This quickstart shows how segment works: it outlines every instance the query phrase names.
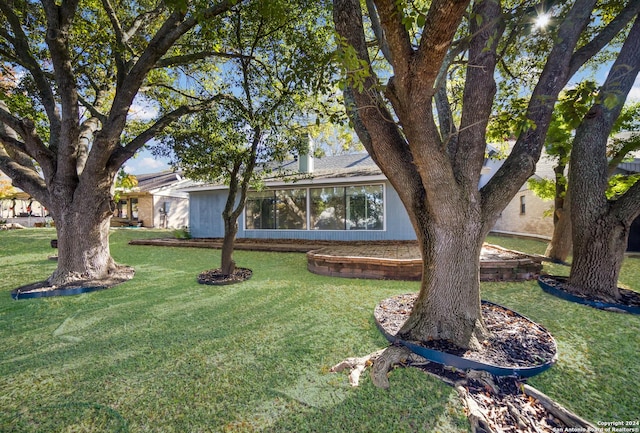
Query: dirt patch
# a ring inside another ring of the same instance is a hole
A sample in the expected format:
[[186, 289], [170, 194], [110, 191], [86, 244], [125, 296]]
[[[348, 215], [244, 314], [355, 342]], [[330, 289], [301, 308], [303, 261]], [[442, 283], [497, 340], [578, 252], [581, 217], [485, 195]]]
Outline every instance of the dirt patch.
[[213, 285], [226, 285], [239, 283], [250, 279], [252, 275], [252, 269], [237, 267], [232, 274], [224, 274], [220, 268], [204, 271], [198, 275], [198, 281], [200, 284]]

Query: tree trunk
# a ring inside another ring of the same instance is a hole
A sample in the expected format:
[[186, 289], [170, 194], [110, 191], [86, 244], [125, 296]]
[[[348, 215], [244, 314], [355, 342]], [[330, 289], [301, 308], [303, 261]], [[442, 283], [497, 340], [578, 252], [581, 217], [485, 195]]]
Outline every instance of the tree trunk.
[[[567, 258], [572, 252], [572, 244], [571, 221], [569, 202], [569, 193], [566, 186], [566, 178], [564, 174], [566, 164], [560, 163], [554, 167], [555, 177], [554, 224], [554, 229], [552, 238], [544, 254], [555, 262], [566, 262]], [[563, 160], [569, 157], [565, 154], [560, 154], [559, 158]]]
[[84, 280], [100, 280], [104, 281], [113, 279], [124, 280], [133, 277], [133, 269], [116, 264], [110, 254], [109, 239], [109, 230], [112, 211], [110, 190], [105, 188], [99, 189], [95, 188], [95, 194], [88, 193], [87, 188], [79, 187], [71, 197], [63, 196], [58, 192], [58, 197], [50, 210], [55, 220], [58, 240], [58, 263], [57, 268], [48, 280], [51, 285], [59, 285]]
[[569, 290], [580, 294], [611, 301], [620, 300], [620, 293], [618, 287], [618, 278], [627, 244], [630, 227], [610, 216], [605, 216], [599, 218], [587, 226], [580, 226], [575, 228], [579, 235], [574, 237], [574, 255], [569, 282]]
[[224, 234], [221, 252], [221, 272], [225, 275], [232, 275], [235, 269], [235, 262], [233, 259], [234, 246], [238, 228], [237, 219], [229, 215], [225, 212], [223, 212], [224, 228]]
[[483, 322], [481, 312], [479, 275], [481, 250], [484, 237], [479, 222], [470, 221], [460, 224], [449, 224], [445, 227], [439, 226], [432, 219], [426, 221], [419, 237], [423, 261], [423, 275], [420, 293], [414, 305], [412, 313], [398, 335], [407, 340], [425, 341], [440, 339], [449, 341], [460, 347], [477, 349], [481, 341], [485, 339], [488, 333]]
[[573, 249], [570, 210], [566, 201], [565, 200], [565, 205], [561, 208], [556, 209], [555, 212], [557, 219], [554, 224], [554, 229], [551, 241], [548, 245], [545, 255], [555, 262], [566, 262], [567, 258], [571, 254]]
[[607, 141], [627, 97], [640, 70], [640, 17], [637, 17], [621, 50], [598, 95], [596, 103], [585, 116], [576, 131], [570, 163], [570, 183], [574, 253], [573, 263], [569, 280], [569, 289], [591, 297], [614, 300], [620, 299], [620, 293], [617, 286], [619, 274], [627, 244], [631, 224], [640, 211], [640, 184], [633, 185], [625, 194], [613, 201], [607, 200], [606, 191], [608, 186], [609, 166], [607, 151]]

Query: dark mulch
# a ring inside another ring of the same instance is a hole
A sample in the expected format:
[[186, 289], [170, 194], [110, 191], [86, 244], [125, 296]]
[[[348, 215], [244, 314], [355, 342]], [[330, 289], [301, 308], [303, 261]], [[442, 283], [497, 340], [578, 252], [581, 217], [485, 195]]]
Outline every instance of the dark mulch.
[[198, 275], [198, 281], [200, 284], [213, 285], [226, 285], [239, 283], [250, 279], [252, 275], [252, 269], [236, 267], [232, 274], [223, 274], [220, 268], [204, 271]]
[[[463, 371], [425, 360], [424, 362], [410, 364], [455, 386], [464, 397], [473, 431], [477, 433], [487, 432], [532, 433], [566, 431], [570, 428], [577, 428], [570, 431], [588, 431], [589, 424], [538, 392], [538, 399], [530, 396], [531, 390], [522, 379], [511, 377], [496, 377], [487, 372]], [[482, 351], [474, 352], [460, 349], [445, 341], [427, 342], [423, 346], [482, 362], [505, 367], [528, 367], [554, 361], [557, 353], [555, 341], [547, 330], [526, 318], [506, 308], [490, 303], [483, 303], [482, 312], [485, 323], [492, 335], [483, 345]], [[374, 313], [376, 319], [386, 332], [396, 334], [411, 313], [417, 294], [405, 294], [386, 299], [377, 306]]]
[[[493, 304], [483, 303], [482, 308], [483, 319], [491, 335], [488, 339], [482, 342], [482, 349], [478, 351], [472, 351], [459, 348], [447, 341], [435, 340], [419, 343], [425, 347], [449, 353], [469, 359], [503, 367], [529, 367], [541, 365], [554, 360], [557, 353], [556, 342], [547, 330], [531, 321], [508, 309]], [[374, 312], [377, 321], [390, 335], [395, 335], [407, 319], [412, 310], [417, 294], [407, 294], [396, 296], [386, 299], [379, 303]]]
[[[571, 287], [568, 283], [568, 278], [566, 277], [547, 275], [539, 277], [541, 281], [557, 290], [591, 303], [599, 303], [599, 302], [638, 309], [640, 309], [640, 293], [638, 292], [618, 287], [621, 296], [619, 300], [614, 300], [603, 297], [589, 297], [579, 292], [579, 289]], [[614, 311], [623, 311], [621, 310], [616, 310], [615, 305], [611, 308], [602, 308]]]
[[[468, 378], [464, 386], [469, 396], [477, 405], [480, 412], [484, 414], [491, 428], [497, 432], [508, 433], [569, 431], [569, 425], [549, 412], [538, 400], [524, 393], [523, 383], [513, 378], [506, 377], [504, 378], [494, 378], [490, 382]], [[573, 431], [587, 431], [586, 429], [572, 430]]]

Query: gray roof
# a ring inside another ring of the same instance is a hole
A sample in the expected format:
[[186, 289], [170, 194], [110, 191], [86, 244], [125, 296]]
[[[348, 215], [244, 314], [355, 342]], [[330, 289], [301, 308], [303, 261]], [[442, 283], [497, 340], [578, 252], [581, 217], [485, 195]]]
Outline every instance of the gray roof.
[[172, 185], [182, 180], [182, 175], [180, 172], [176, 172], [169, 170], [164, 170], [166, 171], [145, 174], [135, 175], [138, 182], [137, 186], [134, 190], [142, 192], [148, 192], [155, 189]]
[[[355, 153], [353, 154], [348, 154], [325, 156], [318, 158], [313, 158], [314, 169], [312, 173], [331, 171], [358, 171], [364, 168], [378, 168], [368, 153]], [[298, 172], [298, 158], [286, 161], [281, 164], [276, 164], [272, 167], [279, 168], [286, 172]]]

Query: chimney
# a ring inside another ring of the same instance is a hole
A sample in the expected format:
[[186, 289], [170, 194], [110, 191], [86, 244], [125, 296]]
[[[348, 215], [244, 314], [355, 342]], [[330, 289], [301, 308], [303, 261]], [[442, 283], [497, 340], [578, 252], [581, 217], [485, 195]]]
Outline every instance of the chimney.
[[301, 173], [313, 173], [314, 169], [314, 160], [313, 156], [314, 148], [314, 144], [312, 138], [308, 135], [301, 137], [301, 139], [306, 141], [307, 145], [305, 146], [301, 146], [300, 152], [298, 160], [298, 171]]

